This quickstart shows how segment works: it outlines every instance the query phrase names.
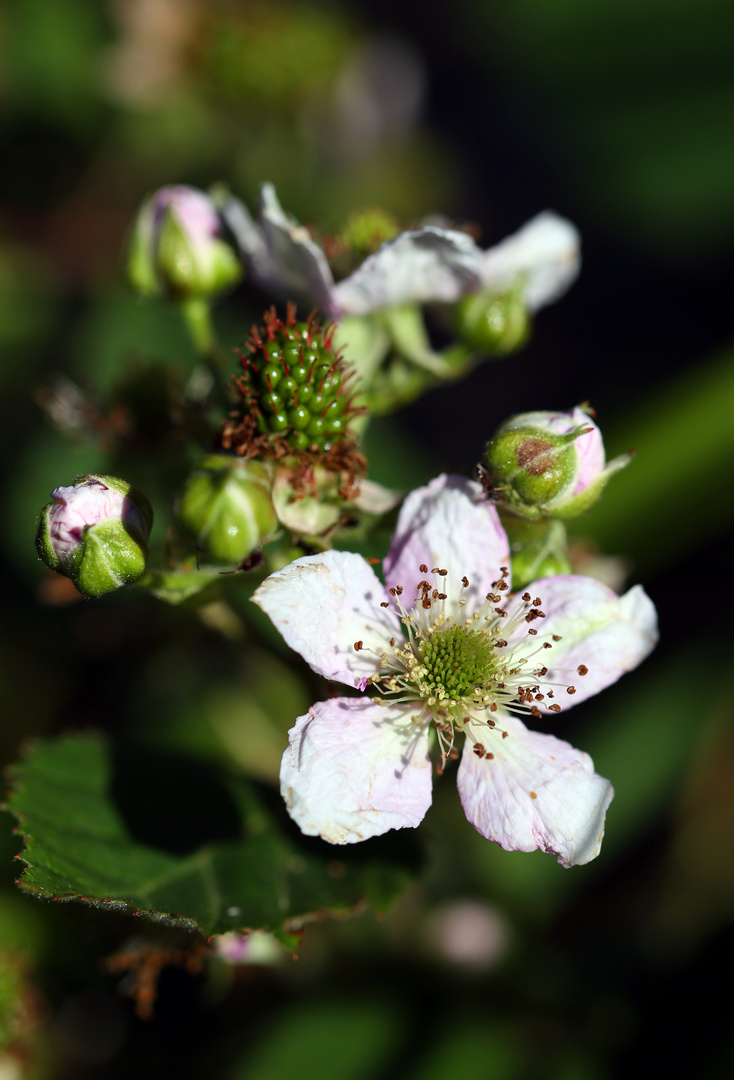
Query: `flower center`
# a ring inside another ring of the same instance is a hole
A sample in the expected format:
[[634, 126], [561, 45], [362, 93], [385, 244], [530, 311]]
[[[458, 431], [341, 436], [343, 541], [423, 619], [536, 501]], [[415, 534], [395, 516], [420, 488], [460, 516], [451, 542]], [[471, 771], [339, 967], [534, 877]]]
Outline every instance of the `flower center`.
[[496, 656], [487, 634], [459, 625], [450, 625], [422, 639], [417, 648], [420, 659], [422, 682], [428, 696], [449, 703], [481, 697], [483, 691], [489, 690], [496, 675], [498, 666]]

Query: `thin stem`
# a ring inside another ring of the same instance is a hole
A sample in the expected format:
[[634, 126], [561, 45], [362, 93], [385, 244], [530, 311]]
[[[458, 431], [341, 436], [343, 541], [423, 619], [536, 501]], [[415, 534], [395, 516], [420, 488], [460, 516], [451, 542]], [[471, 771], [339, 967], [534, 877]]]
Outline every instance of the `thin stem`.
[[179, 300], [179, 309], [195, 349], [201, 357], [210, 361], [216, 353], [217, 344], [211, 314], [211, 305], [206, 299], [195, 297], [187, 297]]

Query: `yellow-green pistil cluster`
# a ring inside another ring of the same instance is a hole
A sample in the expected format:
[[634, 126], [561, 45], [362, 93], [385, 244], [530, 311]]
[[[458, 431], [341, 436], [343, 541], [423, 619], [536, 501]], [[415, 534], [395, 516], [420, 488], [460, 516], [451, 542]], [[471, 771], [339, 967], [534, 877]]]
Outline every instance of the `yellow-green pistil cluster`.
[[[368, 679], [383, 696], [382, 704], [415, 702], [420, 707], [413, 720], [435, 720], [444, 760], [453, 747], [453, 734], [446, 740], [441, 732], [465, 731], [476, 745], [475, 752], [485, 752], [476, 738], [476, 724], [496, 725], [492, 715], [502, 709], [540, 717], [539, 703], [554, 713], [560, 710], [552, 688], [542, 683], [549, 670], [539, 659], [553, 645], [544, 639], [537, 643], [536, 621], [545, 618], [540, 598], [525, 592], [510, 610], [502, 604], [508, 588], [506, 567], [478, 608], [467, 617], [469, 579], [463, 577], [456, 614], [445, 612], [447, 570], [434, 568], [439, 587], [434, 587], [424, 578], [419, 584], [416, 605], [407, 610], [401, 601], [402, 587], [397, 586], [389, 590], [406, 630], [407, 638], [390, 640], [390, 649], [380, 655], [381, 672]], [[522, 650], [508, 646], [508, 636], [517, 636], [522, 627], [529, 640]], [[364, 647], [361, 641], [354, 645], [357, 652]], [[583, 665], [578, 668], [579, 674], [587, 674]], [[421, 564], [420, 571], [427, 575], [427, 567]], [[566, 693], [576, 693], [571, 685]], [[554, 642], [562, 639], [553, 634]]]
[[421, 697], [429, 704], [439, 704], [448, 710], [485, 707], [497, 680], [498, 664], [495, 646], [496, 640], [490, 631], [457, 625], [449, 625], [421, 639], [417, 648], [419, 662], [412, 672], [420, 681]]

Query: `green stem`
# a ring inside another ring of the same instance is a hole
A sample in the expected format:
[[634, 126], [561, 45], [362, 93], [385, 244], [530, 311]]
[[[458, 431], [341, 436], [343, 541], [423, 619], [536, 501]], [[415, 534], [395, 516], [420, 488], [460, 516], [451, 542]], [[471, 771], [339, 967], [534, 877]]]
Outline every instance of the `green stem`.
[[201, 360], [211, 375], [214, 391], [220, 404], [226, 408], [229, 404], [226, 389], [227, 378], [224, 370], [211, 315], [211, 304], [205, 299], [197, 297], [186, 297], [179, 301], [178, 306], [183, 320], [195, 349]]
[[187, 297], [179, 300], [179, 309], [193, 344], [198, 354], [203, 358], [209, 360], [213, 357], [216, 351], [217, 344], [211, 317], [211, 305], [207, 300], [197, 297]]

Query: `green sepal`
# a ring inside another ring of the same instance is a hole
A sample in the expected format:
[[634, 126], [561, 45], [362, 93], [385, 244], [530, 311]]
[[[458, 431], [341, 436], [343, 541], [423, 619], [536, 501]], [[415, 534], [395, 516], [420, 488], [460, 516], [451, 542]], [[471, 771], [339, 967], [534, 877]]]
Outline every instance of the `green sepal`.
[[138, 580], [145, 571], [148, 553], [147, 547], [136, 530], [130, 530], [121, 520], [109, 519], [86, 529], [84, 539], [73, 555], [67, 572], [80, 592], [85, 596], [96, 597]]
[[486, 470], [495, 496], [518, 514], [529, 519], [536, 519], [548, 515], [550, 503], [566, 491], [576, 475], [578, 458], [574, 442], [585, 429], [582, 425], [568, 434], [557, 435], [538, 428], [524, 427], [500, 431], [488, 445], [485, 454]]
[[607, 464], [604, 470], [593, 483], [589, 484], [584, 490], [576, 496], [565, 498], [562, 505], [550, 508], [549, 512], [552, 517], [565, 520], [576, 517], [583, 513], [596, 503], [600, 497], [609, 479], [632, 461], [632, 455], [628, 453], [619, 456]]
[[246, 461], [229, 455], [211, 455], [202, 461], [187, 480], [177, 506], [177, 519], [209, 561], [219, 565], [238, 565], [276, 534], [278, 521], [271, 495], [272, 476], [269, 467], [257, 461]]

